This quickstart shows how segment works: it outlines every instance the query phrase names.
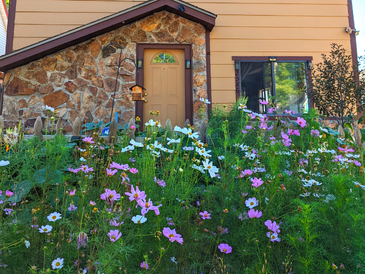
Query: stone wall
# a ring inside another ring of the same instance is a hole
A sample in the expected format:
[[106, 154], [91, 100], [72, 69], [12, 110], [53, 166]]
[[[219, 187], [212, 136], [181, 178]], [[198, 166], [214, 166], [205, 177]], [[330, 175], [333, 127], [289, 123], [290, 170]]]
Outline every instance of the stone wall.
[[[206, 83], [205, 30], [203, 26], [171, 13], [162, 11], [128, 25], [63, 50], [23, 66], [11, 70], [6, 73], [4, 81], [5, 90], [3, 112], [5, 126], [12, 126], [20, 121], [24, 123], [26, 133], [32, 133], [34, 123], [37, 117], [46, 118], [45, 105], [53, 107], [57, 110], [57, 116], [63, 118], [65, 131], [71, 131], [71, 125], [78, 116], [88, 122], [109, 121], [111, 112], [112, 102], [120, 50], [109, 47], [101, 52], [101, 48], [111, 42], [119, 43], [123, 48], [123, 58], [127, 57], [136, 60], [136, 43], [175, 43], [192, 44], [193, 54], [193, 95], [194, 123], [197, 127], [202, 119], [207, 117], [199, 117], [199, 109], [206, 106], [197, 99], [207, 97]], [[127, 123], [135, 114], [135, 107], [131, 97], [130, 87], [135, 84], [135, 66], [127, 60], [121, 67], [118, 81], [114, 109], [119, 115], [121, 124]]]

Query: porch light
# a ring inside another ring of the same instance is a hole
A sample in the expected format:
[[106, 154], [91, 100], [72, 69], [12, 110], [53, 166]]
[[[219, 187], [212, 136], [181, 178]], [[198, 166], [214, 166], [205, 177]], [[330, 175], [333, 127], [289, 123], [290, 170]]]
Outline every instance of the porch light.
[[142, 97], [143, 90], [144, 90], [146, 89], [139, 85], [135, 85], [130, 88], [130, 89], [132, 92], [132, 100], [135, 101], [143, 101], [146, 99]]

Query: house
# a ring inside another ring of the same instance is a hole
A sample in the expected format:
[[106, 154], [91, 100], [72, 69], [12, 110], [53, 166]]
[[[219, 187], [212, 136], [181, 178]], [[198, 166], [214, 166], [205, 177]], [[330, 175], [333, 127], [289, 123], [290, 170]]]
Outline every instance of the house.
[[0, 7], [0, 50], [0, 56], [5, 55], [6, 49], [6, 44], [7, 30], [8, 16], [8, 12], [5, 0], [1, 0]]
[[[305, 94], [308, 76], [303, 71], [307, 72], [312, 63], [320, 62], [322, 53], [330, 52], [330, 43], [342, 44], [352, 54], [354, 65], [357, 61], [355, 31], [349, 32], [344, 29], [355, 29], [354, 24], [351, 0], [229, 0], [191, 0], [187, 2], [179, 0], [118, 1], [86, 0], [11, 0], [7, 41], [7, 55], [0, 57], [0, 71], [5, 71], [4, 84], [5, 90], [2, 100], [2, 115], [6, 125], [11, 126], [21, 121], [30, 129], [38, 116], [45, 117], [45, 105], [56, 108], [58, 116], [64, 119], [64, 129], [71, 130], [70, 125], [78, 116], [88, 121], [107, 121], [117, 113], [122, 124], [138, 115], [144, 123], [150, 118], [150, 110], [159, 110], [162, 123], [168, 118], [174, 123], [181, 126], [187, 118], [196, 125], [207, 118], [207, 106], [198, 98], [206, 98], [214, 104], [231, 104], [241, 95], [248, 96], [248, 108], [257, 111], [268, 111], [258, 102], [273, 94], [277, 97], [283, 110], [292, 110], [301, 113], [311, 106]], [[133, 101], [129, 88], [136, 84], [144, 87], [144, 101]], [[114, 103], [113, 98], [120, 54], [122, 59], [127, 58], [120, 66]]]

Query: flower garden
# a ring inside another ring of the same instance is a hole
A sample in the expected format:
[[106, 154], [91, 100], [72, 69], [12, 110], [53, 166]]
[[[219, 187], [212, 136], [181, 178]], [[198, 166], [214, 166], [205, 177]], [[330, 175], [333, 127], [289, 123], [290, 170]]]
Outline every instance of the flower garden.
[[[159, 126], [158, 113], [149, 121], [137, 139], [131, 139], [130, 126], [120, 133], [117, 142], [107, 143], [95, 133], [77, 142], [68, 142], [65, 136], [59, 135], [45, 141], [34, 138], [25, 141], [16, 131], [5, 135], [1, 149], [0, 178], [0, 273], [204, 273], [365, 273], [365, 220], [364, 151], [350, 138], [345, 139], [336, 131], [324, 126], [314, 110], [300, 117], [288, 110], [271, 121], [268, 116], [250, 112], [245, 105], [245, 99], [241, 99], [231, 110], [216, 107], [210, 116], [206, 143], [201, 142], [198, 133], [190, 126], [164, 130]], [[269, 112], [276, 113], [276, 109], [271, 107]]]

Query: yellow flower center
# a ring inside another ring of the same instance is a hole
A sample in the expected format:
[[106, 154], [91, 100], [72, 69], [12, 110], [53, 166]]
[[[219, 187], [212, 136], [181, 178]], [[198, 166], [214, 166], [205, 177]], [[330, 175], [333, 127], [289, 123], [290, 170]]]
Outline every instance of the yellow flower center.
[[86, 167], [83, 167], [83, 170], [86, 170]]
[[136, 222], [139, 224], [142, 222], [139, 220]]
[[173, 238], [174, 236], [175, 235], [171, 234], [170, 233], [169, 238]]
[[113, 196], [115, 195], [111, 194], [109, 196], [110, 199], [114, 197]]
[[253, 201], [252, 203], [251, 201], [250, 205], [254, 205]]
[[228, 251], [224, 248], [223, 251], [224, 252]]
[[111, 237], [115, 240], [117, 238], [114, 236]]
[[270, 237], [273, 239], [275, 239], [275, 236], [273, 235]]
[[206, 214], [204, 214], [204, 217], [208, 217], [208, 215]]
[[211, 166], [206, 167], [209, 169], [211, 169]]
[[138, 198], [139, 195], [136, 193], [134, 195], [135, 198]]
[[47, 232], [47, 229], [45, 228], [42, 230], [45, 232]]
[[52, 215], [52, 219], [56, 219], [58, 217], [54, 215], [53, 217]]
[[126, 174], [124, 172], [120, 175], [123, 177], [126, 177]]
[[96, 206], [93, 210], [95, 213], [97, 210]]
[[146, 204], [146, 208], [148, 208], [150, 206], [148, 202]]
[[55, 266], [56, 264], [56, 266], [60, 266], [60, 262], [56, 262]]

